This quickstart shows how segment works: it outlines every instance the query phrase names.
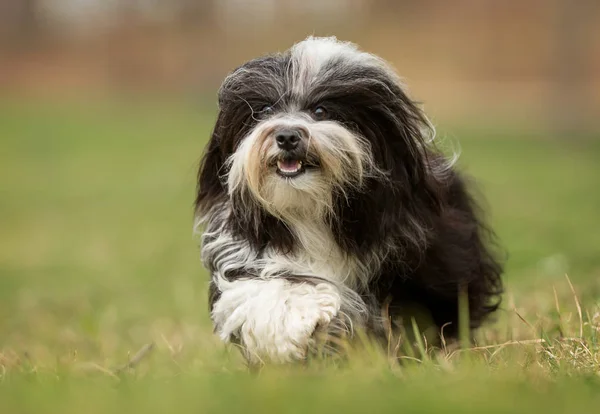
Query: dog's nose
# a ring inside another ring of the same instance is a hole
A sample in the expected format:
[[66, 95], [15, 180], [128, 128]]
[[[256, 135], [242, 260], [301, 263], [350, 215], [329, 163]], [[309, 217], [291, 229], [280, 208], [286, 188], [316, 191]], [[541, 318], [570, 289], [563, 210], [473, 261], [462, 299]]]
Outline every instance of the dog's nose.
[[290, 129], [285, 129], [287, 130], [282, 130], [276, 133], [275, 139], [280, 149], [288, 151], [296, 148], [301, 138], [299, 131]]

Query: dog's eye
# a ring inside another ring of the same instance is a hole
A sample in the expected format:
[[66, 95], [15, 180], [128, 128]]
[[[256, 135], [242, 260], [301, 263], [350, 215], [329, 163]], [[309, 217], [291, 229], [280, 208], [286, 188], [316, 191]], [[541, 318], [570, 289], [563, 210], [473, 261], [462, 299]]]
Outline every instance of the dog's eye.
[[316, 120], [323, 120], [327, 119], [329, 115], [327, 111], [324, 107], [320, 106], [318, 106], [312, 111], [313, 113], [313, 115]]
[[273, 109], [272, 106], [268, 105], [266, 105], [261, 108], [260, 112], [265, 115], [268, 115], [273, 113]]

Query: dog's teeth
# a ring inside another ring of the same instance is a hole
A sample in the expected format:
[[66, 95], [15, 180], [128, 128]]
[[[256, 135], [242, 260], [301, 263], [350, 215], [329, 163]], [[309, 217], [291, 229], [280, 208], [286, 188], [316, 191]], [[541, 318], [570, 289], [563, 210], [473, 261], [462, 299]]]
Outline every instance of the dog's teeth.
[[302, 162], [298, 160], [294, 161], [279, 161], [277, 162], [277, 166], [279, 170], [285, 173], [294, 173], [298, 172], [301, 168], [302, 166]]

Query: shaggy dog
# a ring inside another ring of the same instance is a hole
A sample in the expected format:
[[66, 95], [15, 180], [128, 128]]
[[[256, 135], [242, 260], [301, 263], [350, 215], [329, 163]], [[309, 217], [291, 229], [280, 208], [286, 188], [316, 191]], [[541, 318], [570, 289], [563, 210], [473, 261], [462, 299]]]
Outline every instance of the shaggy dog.
[[388, 321], [420, 309], [447, 339], [458, 336], [459, 300], [462, 291], [468, 295], [469, 330], [477, 328], [498, 306], [502, 285], [500, 277], [502, 269], [490, 246], [490, 235], [466, 186], [466, 179], [433, 144], [433, 129], [422, 111], [407, 95], [394, 71], [385, 61], [350, 44], [331, 38], [308, 38], [285, 52], [251, 60], [228, 75], [218, 93], [219, 114], [199, 170], [196, 203], [197, 228], [202, 228], [202, 261], [210, 272], [210, 309], [216, 332], [224, 341], [239, 343], [248, 361], [290, 362], [305, 359], [315, 344], [315, 332], [352, 333], [358, 328], [385, 340]]

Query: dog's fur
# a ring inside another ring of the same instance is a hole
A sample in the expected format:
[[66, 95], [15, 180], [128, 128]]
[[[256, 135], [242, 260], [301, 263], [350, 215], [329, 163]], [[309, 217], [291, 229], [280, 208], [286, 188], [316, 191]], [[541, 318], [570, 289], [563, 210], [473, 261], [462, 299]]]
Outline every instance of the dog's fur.
[[[480, 219], [479, 212], [467, 188], [466, 178], [433, 145], [433, 130], [424, 114], [404, 91], [396, 74], [383, 60], [335, 38], [308, 38], [285, 52], [255, 59], [234, 70], [225, 80], [219, 92], [219, 114], [199, 171], [196, 205], [197, 228], [202, 227], [202, 260], [211, 273], [210, 294], [211, 317], [222, 340], [240, 343], [249, 361], [287, 362], [305, 358], [314, 341], [315, 330], [354, 332], [359, 327], [376, 336], [383, 336], [382, 306], [390, 318], [405, 314], [412, 304], [427, 311], [438, 330], [444, 325], [445, 338], [457, 337], [459, 292], [467, 292], [471, 330], [477, 328], [498, 306], [501, 289], [501, 267], [490, 246], [490, 233]], [[301, 141], [294, 150], [281, 150], [275, 140], [282, 130], [295, 132]], [[302, 161], [300, 174], [290, 179], [277, 162], [284, 160], [298, 167]]]

